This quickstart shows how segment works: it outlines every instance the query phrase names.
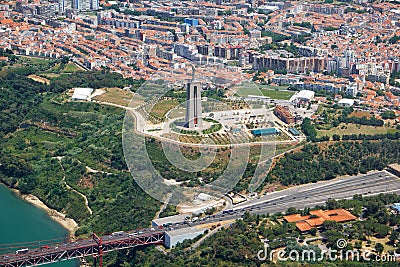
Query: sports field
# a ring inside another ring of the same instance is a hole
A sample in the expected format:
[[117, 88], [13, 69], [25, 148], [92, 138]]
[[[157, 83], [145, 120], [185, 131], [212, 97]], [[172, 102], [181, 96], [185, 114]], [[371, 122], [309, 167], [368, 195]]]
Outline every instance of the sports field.
[[290, 98], [295, 92], [287, 90], [287, 86], [279, 86], [261, 85], [257, 85], [249, 83], [239, 87], [237, 94], [238, 95], [242, 97], [247, 97], [248, 95], [265, 96], [269, 97], [273, 99], [284, 100], [289, 100]]

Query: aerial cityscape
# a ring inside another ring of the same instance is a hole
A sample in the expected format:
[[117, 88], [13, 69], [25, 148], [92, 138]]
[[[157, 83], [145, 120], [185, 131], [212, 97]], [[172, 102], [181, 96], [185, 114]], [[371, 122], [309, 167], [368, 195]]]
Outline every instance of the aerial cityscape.
[[0, 0], [0, 199], [0, 266], [11, 267], [48, 265], [57, 267], [96, 266], [265, 266], [395, 267], [400, 265], [400, 4], [398, 0], [339, 0], [285, 1], [263, 0], [148, 0]]

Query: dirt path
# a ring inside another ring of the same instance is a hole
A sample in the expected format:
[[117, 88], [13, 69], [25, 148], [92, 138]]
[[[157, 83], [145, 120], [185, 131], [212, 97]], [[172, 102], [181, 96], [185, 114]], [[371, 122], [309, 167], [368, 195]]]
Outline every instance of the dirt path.
[[85, 166], [86, 170], [91, 173], [102, 173], [108, 175], [112, 175], [113, 173], [106, 172], [93, 169], [87, 166]]
[[214, 234], [223, 227], [232, 223], [233, 222], [229, 222], [224, 224], [223, 224], [210, 231], [193, 244], [191, 245], [190, 249], [194, 250], [195, 249], [201, 245], [204, 241], [207, 238]]
[[172, 195], [173, 194], [168, 194], [167, 199], [161, 207], [159, 211], [156, 214], [154, 219], [158, 219], [160, 214], [164, 211], [167, 206], [169, 202], [169, 200]]
[[83, 197], [85, 201], [85, 205], [90, 214], [91, 216], [93, 212], [89, 206], [88, 200], [86, 196], [73, 188], [67, 184], [67, 182], [65, 180], [66, 176], [65, 174], [65, 170], [61, 162], [62, 158], [63, 157], [55, 157], [57, 158], [60, 165], [64, 174], [64, 175], [62, 179], [63, 182], [67, 188], [68, 189], [73, 191]]

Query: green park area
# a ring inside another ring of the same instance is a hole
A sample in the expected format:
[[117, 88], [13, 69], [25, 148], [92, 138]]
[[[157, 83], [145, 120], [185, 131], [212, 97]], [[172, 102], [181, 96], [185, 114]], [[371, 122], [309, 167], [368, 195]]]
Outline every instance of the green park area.
[[82, 68], [78, 67], [75, 63], [70, 62], [66, 64], [61, 62], [62, 63], [57, 63], [51, 68], [47, 70], [40, 73], [40, 75], [50, 78], [55, 77], [61, 77], [59, 76], [75, 73], [79, 71], [82, 71]]
[[52, 61], [47, 59], [37, 57], [21, 56], [19, 58], [22, 64], [23, 63], [25, 65], [39, 65], [46, 64]]
[[167, 99], [168, 100], [163, 100], [155, 104], [150, 112], [150, 115], [155, 117], [159, 119], [163, 119], [168, 111], [178, 106], [178, 102], [177, 100]]
[[317, 138], [321, 138], [325, 136], [332, 138], [333, 136], [337, 136], [364, 135], [369, 135], [369, 136], [381, 134], [395, 134], [396, 132], [400, 132], [392, 122], [383, 120], [375, 116], [374, 113], [367, 111], [354, 110], [353, 108], [343, 108], [326, 105], [320, 105], [317, 112], [318, 118], [315, 124], [316, 136]]
[[357, 134], [362, 134], [371, 135], [380, 134], [395, 133], [396, 131], [400, 131], [392, 127], [382, 126], [374, 126], [362, 125], [349, 123], [347, 124], [343, 123], [338, 126], [339, 127], [334, 127], [329, 130], [317, 130], [317, 137], [327, 136], [331, 137], [334, 135], [340, 135], [338, 136]]
[[272, 98], [270, 99], [284, 100], [288, 100], [293, 96], [295, 92], [291, 91], [281, 90], [277, 90], [263, 89], [261, 90], [263, 94], [263, 95]]
[[132, 92], [118, 88], [102, 88], [104, 89], [99, 89], [97, 90], [102, 90], [102, 94], [93, 97], [93, 100], [104, 102], [111, 103], [122, 106], [128, 106], [134, 94]]
[[73, 73], [81, 70], [83, 70], [74, 63], [70, 62], [68, 62], [70, 63], [66, 64], [62, 71], [64, 73]]
[[239, 87], [236, 93], [238, 96], [243, 97], [247, 97], [248, 95], [265, 96], [269, 97], [272, 99], [284, 100], [288, 100], [291, 98], [290, 97], [296, 92], [287, 90], [287, 86], [279, 86], [263, 85], [259, 85], [248, 83], [249, 84], [244, 84]]

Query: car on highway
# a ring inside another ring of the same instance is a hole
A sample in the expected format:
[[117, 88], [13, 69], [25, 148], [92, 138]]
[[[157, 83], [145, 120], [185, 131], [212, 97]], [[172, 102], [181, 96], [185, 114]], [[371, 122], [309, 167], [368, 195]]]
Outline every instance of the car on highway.
[[233, 209], [228, 209], [230, 210], [225, 210], [224, 209], [223, 214], [228, 214], [233, 212]]
[[18, 250], [14, 253], [17, 254], [26, 254], [30, 251], [29, 250], [28, 248], [26, 248]]
[[122, 236], [126, 233], [123, 231], [117, 231], [119, 232], [114, 232], [110, 235], [113, 236]]

